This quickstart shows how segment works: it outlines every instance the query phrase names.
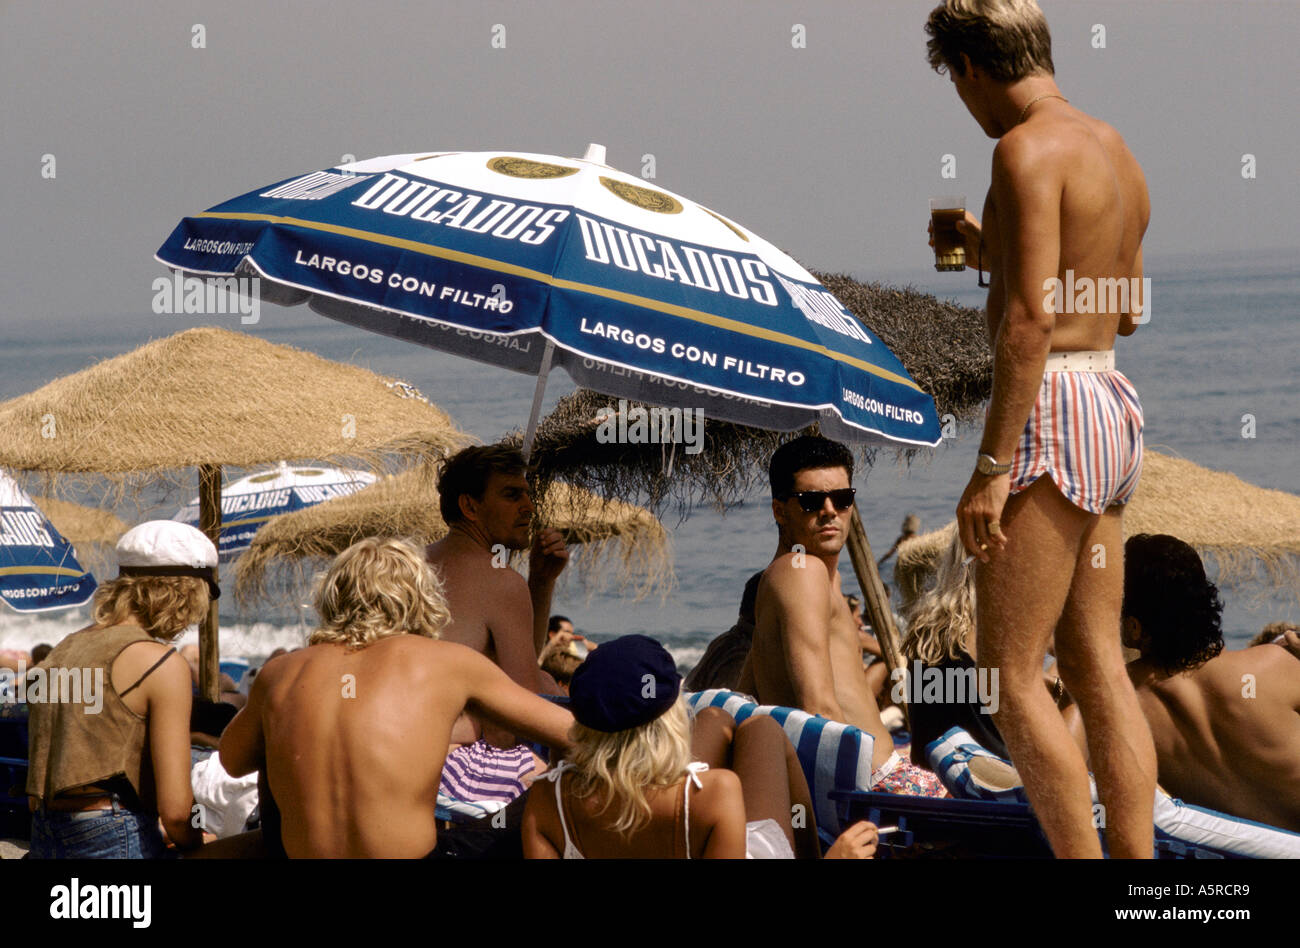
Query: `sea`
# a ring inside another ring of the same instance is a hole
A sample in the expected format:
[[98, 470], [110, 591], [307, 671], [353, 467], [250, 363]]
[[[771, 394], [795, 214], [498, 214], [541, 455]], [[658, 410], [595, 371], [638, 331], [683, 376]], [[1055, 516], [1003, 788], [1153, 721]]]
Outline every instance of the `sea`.
[[[1135, 384], [1145, 410], [1146, 445], [1262, 486], [1300, 494], [1300, 399], [1295, 370], [1300, 350], [1300, 271], [1295, 253], [1148, 256], [1146, 273], [1151, 279], [1151, 320], [1130, 337], [1117, 340], [1117, 365]], [[0, 351], [0, 401], [18, 396], [63, 375], [196, 325], [220, 325], [405, 380], [447, 411], [460, 428], [487, 442], [526, 424], [535, 379], [358, 330], [297, 307], [263, 306], [258, 324], [241, 327], [238, 316], [154, 315], [146, 311], [132, 314], [71, 313], [39, 318], [6, 313]], [[675, 578], [670, 594], [636, 600], [612, 587], [562, 581], [551, 610], [572, 617], [577, 629], [597, 642], [635, 631], [655, 636], [669, 648], [683, 671], [694, 665], [709, 641], [734, 623], [745, 579], [769, 562], [777, 541], [767, 497], [759, 490], [723, 512], [700, 504], [682, 518], [674, 507], [662, 511], [671, 538]], [[967, 427], [935, 449], [903, 465], [887, 450], [855, 478], [861, 515], [877, 557], [893, 544], [905, 514], [916, 513], [925, 532], [950, 522], [976, 456], [981, 432]], [[300, 646], [313, 625], [306, 579], [287, 596], [245, 607], [226, 594], [221, 600], [221, 655], [259, 661], [278, 646]], [[1224, 591], [1223, 627], [1228, 647], [1241, 647], [1269, 621], [1300, 620], [1300, 593], [1252, 584]], [[88, 623], [88, 608], [22, 615], [0, 604], [0, 648], [28, 649], [41, 642], [52, 643]], [[916, 288], [972, 307], [984, 304], [973, 273], [937, 273], [920, 264], [911, 270], [855, 273], [856, 278]], [[197, 477], [188, 485], [158, 487], [116, 502], [93, 490], [80, 499], [113, 507], [126, 522], [172, 516], [196, 494]], [[575, 386], [560, 370], [548, 382], [545, 411]], [[845, 553], [840, 566], [846, 593], [858, 587]], [[892, 560], [882, 578], [892, 582]], [[182, 641], [197, 640], [192, 629]]]

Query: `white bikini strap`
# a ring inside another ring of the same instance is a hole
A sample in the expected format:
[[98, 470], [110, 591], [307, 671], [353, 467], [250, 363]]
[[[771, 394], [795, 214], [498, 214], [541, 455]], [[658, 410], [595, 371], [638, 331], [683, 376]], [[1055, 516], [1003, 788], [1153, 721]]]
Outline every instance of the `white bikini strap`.
[[684, 785], [685, 833], [686, 858], [691, 859], [690, 837], [689, 832], [690, 821], [689, 798], [691, 785], [693, 782], [697, 790], [702, 790], [703, 786], [698, 774], [708, 770], [708, 764], [701, 762], [692, 762], [687, 764], [687, 778]]
[[555, 789], [557, 810], [561, 824], [566, 852], [572, 846], [564, 814], [561, 791], [561, 775], [567, 770], [572, 768], [572, 764], [568, 761], [562, 761], [558, 766], [543, 776], [554, 783]]

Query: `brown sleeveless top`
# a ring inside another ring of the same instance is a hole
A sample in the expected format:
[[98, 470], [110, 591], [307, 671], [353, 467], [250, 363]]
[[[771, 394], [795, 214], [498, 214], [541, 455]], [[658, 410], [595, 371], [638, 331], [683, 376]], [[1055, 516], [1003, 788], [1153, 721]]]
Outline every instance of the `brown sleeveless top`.
[[[137, 626], [126, 625], [75, 632], [58, 644], [39, 667], [45, 671], [45, 692], [38, 701], [29, 683], [29, 762], [27, 794], [50, 800], [63, 791], [90, 784], [102, 784], [115, 776], [124, 778], [140, 799], [154, 799], [153, 786], [141, 793], [142, 760], [146, 760], [147, 720], [129, 709], [112, 685], [111, 668], [115, 659], [129, 645], [140, 641], [158, 642]], [[80, 681], [80, 689], [69, 680], [74, 672]]]

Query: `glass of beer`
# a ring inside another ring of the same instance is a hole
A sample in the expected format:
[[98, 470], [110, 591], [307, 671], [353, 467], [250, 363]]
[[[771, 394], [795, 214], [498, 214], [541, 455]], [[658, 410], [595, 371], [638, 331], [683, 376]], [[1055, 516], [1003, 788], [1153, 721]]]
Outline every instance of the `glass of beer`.
[[956, 230], [956, 223], [965, 219], [965, 196], [950, 196], [930, 198], [930, 206], [935, 262], [935, 269], [939, 271], [960, 271], [966, 269], [965, 248], [965, 237]]

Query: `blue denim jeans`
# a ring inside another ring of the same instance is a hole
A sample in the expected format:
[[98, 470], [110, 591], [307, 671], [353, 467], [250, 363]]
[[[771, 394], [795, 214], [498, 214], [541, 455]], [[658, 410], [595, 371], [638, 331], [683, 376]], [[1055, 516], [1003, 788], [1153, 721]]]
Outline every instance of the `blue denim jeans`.
[[33, 814], [30, 858], [58, 859], [67, 858], [146, 859], [164, 858], [167, 854], [165, 842], [159, 829], [157, 816], [129, 810], [122, 806], [117, 796], [112, 795], [112, 809], [71, 812], [56, 812], [39, 809]]

